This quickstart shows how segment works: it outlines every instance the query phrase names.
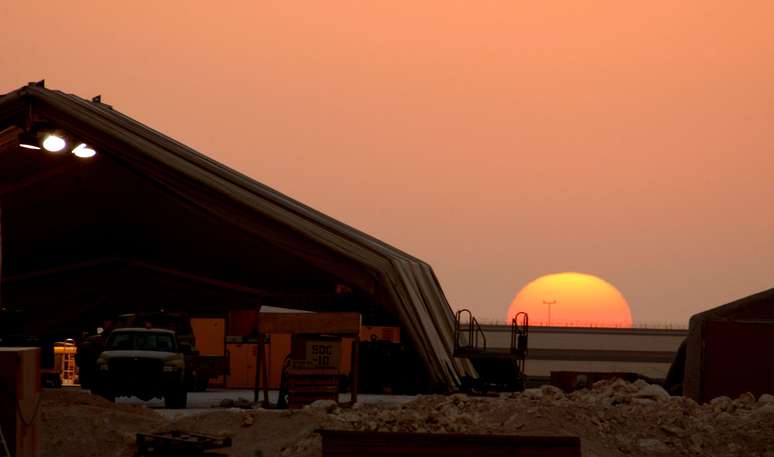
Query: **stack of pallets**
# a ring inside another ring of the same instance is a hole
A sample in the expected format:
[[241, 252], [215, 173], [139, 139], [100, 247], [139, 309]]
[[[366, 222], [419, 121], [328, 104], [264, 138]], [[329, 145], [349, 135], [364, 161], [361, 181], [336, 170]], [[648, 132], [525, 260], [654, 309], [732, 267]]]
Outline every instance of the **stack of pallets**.
[[288, 407], [292, 409], [297, 409], [318, 400], [329, 400], [338, 401], [338, 394], [339, 374], [337, 369], [333, 368], [289, 368], [286, 373], [287, 379]]
[[156, 434], [137, 433], [136, 438], [137, 450], [133, 457], [214, 457], [223, 456], [224, 454], [207, 452], [213, 449], [227, 448], [231, 446], [231, 438], [224, 438], [215, 436], [177, 431], [170, 431]]

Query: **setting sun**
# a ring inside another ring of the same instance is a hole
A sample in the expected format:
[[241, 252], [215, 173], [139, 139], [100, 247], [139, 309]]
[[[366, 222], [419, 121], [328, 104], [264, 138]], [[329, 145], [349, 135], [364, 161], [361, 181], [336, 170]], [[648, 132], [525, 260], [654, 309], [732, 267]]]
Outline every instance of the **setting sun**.
[[510, 305], [506, 318], [508, 323], [517, 312], [527, 312], [530, 325], [543, 326], [583, 326], [606, 327], [631, 327], [632, 323], [631, 311], [627, 302], [623, 296], [613, 285], [593, 275], [569, 272], [543, 276], [529, 283], [520, 290]]

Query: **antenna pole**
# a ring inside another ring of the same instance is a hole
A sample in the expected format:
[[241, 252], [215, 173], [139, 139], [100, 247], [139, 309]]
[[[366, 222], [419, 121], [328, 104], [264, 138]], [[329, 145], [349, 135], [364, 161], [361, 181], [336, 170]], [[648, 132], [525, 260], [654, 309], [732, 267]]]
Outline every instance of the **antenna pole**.
[[558, 301], [554, 299], [555, 300], [543, 300], [542, 302], [547, 305], [548, 309], [548, 326], [551, 326], [551, 305], [556, 303]]

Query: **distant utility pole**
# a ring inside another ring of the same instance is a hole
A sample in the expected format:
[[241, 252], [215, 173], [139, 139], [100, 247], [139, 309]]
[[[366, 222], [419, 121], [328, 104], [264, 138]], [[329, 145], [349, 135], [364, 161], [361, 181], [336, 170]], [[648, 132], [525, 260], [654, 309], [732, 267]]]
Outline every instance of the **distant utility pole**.
[[549, 301], [543, 300], [543, 304], [546, 304], [548, 307], [548, 326], [552, 325], [551, 324], [551, 305], [557, 303], [557, 300]]

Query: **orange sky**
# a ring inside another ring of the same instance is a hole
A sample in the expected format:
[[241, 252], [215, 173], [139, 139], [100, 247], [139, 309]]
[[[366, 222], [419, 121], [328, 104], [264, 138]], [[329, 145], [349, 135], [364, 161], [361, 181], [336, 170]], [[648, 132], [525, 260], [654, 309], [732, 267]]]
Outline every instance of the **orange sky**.
[[104, 102], [269, 185], [432, 263], [453, 306], [473, 308], [483, 319], [500, 319], [520, 287], [546, 272], [579, 271], [600, 276], [618, 287], [631, 305], [635, 322], [683, 323], [695, 312], [774, 285], [774, 36], [774, 3], [767, 1], [551, 1], [366, 1], [362, 2], [246, 1], [127, 2], [81, 1], [0, 2], [0, 92], [10, 91], [29, 81], [45, 78], [49, 86], [87, 97], [102, 93]]

